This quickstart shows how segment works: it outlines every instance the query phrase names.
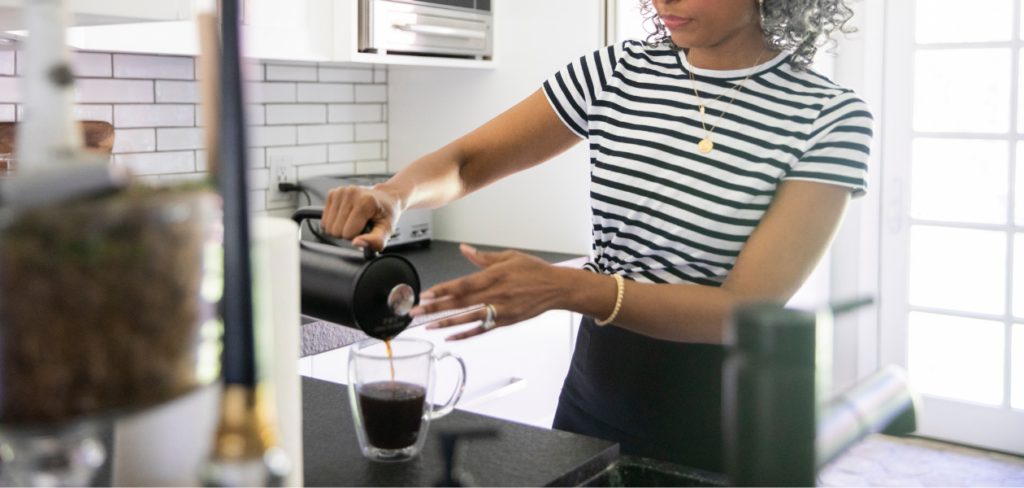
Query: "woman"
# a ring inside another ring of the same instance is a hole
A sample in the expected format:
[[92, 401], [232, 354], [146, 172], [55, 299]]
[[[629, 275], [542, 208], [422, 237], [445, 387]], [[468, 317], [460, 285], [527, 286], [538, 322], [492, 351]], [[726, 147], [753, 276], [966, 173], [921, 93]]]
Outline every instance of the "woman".
[[[591, 151], [594, 267], [601, 273], [554, 267], [520, 252], [485, 253], [463, 246], [466, 257], [485, 270], [426, 290], [412, 314], [420, 315], [484, 304], [477, 311], [438, 321], [432, 329], [480, 321], [484, 324], [449, 339], [464, 339], [559, 308], [584, 314], [571, 367], [560, 398], [554, 427], [620, 442], [622, 451], [722, 472], [720, 420], [721, 374], [726, 316], [735, 303], [753, 300], [787, 301], [808, 277], [833, 239], [850, 199], [864, 193], [872, 122], [867, 106], [852, 93], [807, 69], [813, 55], [853, 14], [840, 0], [681, 0], [643, 0], [642, 5], [657, 31], [647, 43], [629, 41], [588, 54], [554, 75], [535, 94], [468, 135], [412, 163], [388, 182], [372, 189], [340, 188], [330, 192], [322, 224], [330, 233], [379, 250], [402, 210], [442, 206], [511, 174], [536, 166], [587, 138]], [[358, 235], [372, 218], [374, 231]]]

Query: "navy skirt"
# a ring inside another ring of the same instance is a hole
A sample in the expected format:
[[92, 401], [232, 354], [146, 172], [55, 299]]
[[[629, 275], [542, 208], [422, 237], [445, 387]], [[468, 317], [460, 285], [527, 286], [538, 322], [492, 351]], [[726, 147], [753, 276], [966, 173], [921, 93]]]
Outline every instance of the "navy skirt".
[[657, 459], [715, 472], [723, 473], [721, 417], [722, 364], [726, 354], [723, 346], [672, 342], [655, 339], [614, 326], [597, 327], [591, 317], [585, 317], [581, 324], [569, 373], [565, 380], [554, 422], [553, 428], [618, 442], [622, 453]]

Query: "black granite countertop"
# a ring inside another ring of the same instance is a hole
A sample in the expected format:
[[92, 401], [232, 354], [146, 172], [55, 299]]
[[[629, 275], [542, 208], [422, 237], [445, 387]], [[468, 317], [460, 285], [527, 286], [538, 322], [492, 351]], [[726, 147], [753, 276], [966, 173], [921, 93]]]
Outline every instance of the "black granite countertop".
[[471, 475], [476, 486], [572, 486], [581, 484], [607, 469], [619, 456], [619, 444], [561, 431], [542, 429], [456, 410], [446, 417], [432, 422], [429, 428], [427, 441], [421, 454], [411, 461], [396, 463], [373, 462], [366, 459], [360, 450], [351, 413], [347, 386], [303, 377], [302, 381], [303, 395], [304, 477], [306, 486], [434, 486], [443, 478], [445, 467], [440, 438], [442, 432], [472, 429], [495, 429], [498, 433], [497, 438], [460, 441], [467, 443], [459, 466]]

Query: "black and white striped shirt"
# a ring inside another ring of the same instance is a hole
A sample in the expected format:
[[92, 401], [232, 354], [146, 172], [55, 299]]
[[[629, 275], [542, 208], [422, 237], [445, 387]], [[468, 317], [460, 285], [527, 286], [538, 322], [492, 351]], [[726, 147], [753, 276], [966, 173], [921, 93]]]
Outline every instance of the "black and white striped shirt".
[[[741, 249], [765, 213], [782, 179], [807, 180], [850, 187], [855, 198], [865, 192], [873, 120], [867, 105], [852, 92], [811, 71], [792, 71], [786, 52], [752, 70], [714, 71], [690, 67], [684, 55], [666, 46], [649, 46], [637, 41], [627, 41], [583, 57], [555, 74], [543, 86], [547, 98], [564, 123], [581, 138], [589, 139], [591, 158], [591, 202], [593, 213], [593, 259], [607, 272], [618, 273], [636, 281], [659, 283], [692, 283], [719, 286], [732, 268]], [[692, 70], [706, 110], [705, 119], [708, 129], [726, 112], [710, 136], [715, 149], [702, 155], [696, 146], [705, 136], [688, 71]], [[733, 91], [717, 101], [711, 101], [753, 73], [727, 110]]]

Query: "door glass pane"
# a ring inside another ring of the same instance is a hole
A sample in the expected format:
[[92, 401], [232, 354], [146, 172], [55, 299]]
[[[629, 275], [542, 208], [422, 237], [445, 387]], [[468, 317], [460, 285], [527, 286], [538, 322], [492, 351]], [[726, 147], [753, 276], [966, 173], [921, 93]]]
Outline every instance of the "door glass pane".
[[912, 305], [952, 310], [1001, 315], [1005, 312], [1006, 238], [1003, 232], [923, 226], [913, 226], [911, 230], [910, 257], [910, 301]]
[[919, 393], [993, 405], [1001, 405], [1003, 400], [1004, 356], [1004, 323], [918, 312], [911, 312], [909, 323], [909, 346], [908, 369], [912, 387]]
[[1020, 317], [1024, 317], [1024, 233], [1017, 233], [1014, 237], [1014, 245], [1013, 284], [1013, 315]]
[[1010, 49], [986, 49], [924, 50], [916, 52], [914, 91], [914, 127], [918, 132], [1003, 133], [1009, 131], [1010, 103]]
[[911, 216], [918, 219], [1000, 224], [1006, 222], [1009, 146], [1006, 141], [969, 140], [957, 139], [922, 139], [913, 141]]
[[1012, 335], [1011, 362], [1011, 404], [1013, 408], [1024, 409], [1024, 325], [1017, 324], [1013, 326]]
[[1012, 38], [1012, 0], [971, 0], [968, 4], [961, 0], [916, 0], [916, 41], [921, 44], [932, 43], [985, 42], [1008, 41]]

